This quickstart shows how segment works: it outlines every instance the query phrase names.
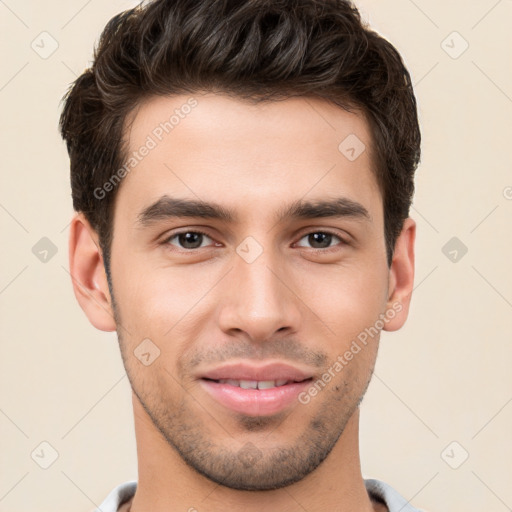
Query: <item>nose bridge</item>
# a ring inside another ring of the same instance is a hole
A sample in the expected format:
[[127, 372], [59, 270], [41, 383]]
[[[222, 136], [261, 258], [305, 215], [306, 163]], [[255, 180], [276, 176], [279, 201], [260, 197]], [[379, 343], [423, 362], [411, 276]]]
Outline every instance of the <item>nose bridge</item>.
[[276, 331], [287, 328], [293, 331], [297, 329], [300, 317], [295, 296], [285, 284], [287, 277], [280, 275], [279, 256], [275, 248], [262, 246], [253, 239], [249, 237], [238, 246], [234, 255], [233, 268], [230, 274], [230, 280], [229, 289], [225, 295], [220, 316], [222, 330], [236, 330], [245, 331], [253, 340], [264, 340], [273, 336]]

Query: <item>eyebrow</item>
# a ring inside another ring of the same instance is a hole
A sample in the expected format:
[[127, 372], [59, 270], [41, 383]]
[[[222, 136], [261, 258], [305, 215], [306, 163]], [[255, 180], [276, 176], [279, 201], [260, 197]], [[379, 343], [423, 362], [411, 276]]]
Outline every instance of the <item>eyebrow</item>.
[[[146, 227], [159, 221], [171, 218], [199, 218], [220, 220], [230, 224], [237, 221], [238, 215], [232, 210], [215, 203], [198, 200], [178, 198], [173, 198], [165, 195], [141, 211], [137, 218], [137, 224], [142, 227]], [[295, 219], [293, 220], [320, 218], [335, 217], [339, 218], [348, 217], [353, 219], [370, 221], [371, 217], [367, 209], [361, 204], [345, 197], [326, 200], [317, 200], [313, 202], [300, 200], [295, 201], [277, 212], [276, 223], [281, 222], [286, 219]]]

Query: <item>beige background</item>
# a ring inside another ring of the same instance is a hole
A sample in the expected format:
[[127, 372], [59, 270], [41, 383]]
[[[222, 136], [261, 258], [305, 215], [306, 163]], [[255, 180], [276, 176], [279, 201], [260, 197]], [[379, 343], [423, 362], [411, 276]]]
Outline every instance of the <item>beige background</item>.
[[[417, 506], [436, 512], [504, 511], [512, 508], [512, 335], [512, 224], [512, 32], [512, 1], [362, 0], [357, 2], [365, 18], [399, 48], [412, 74], [419, 103], [424, 142], [422, 163], [417, 174], [417, 192], [412, 213], [418, 224], [416, 288], [409, 322], [401, 332], [384, 335], [375, 376], [362, 407], [361, 448], [364, 475], [388, 481]], [[1, 325], [0, 392], [0, 512], [92, 510], [115, 485], [138, 476], [129, 384], [122, 365], [115, 334], [97, 331], [89, 324], [72, 294], [67, 258], [68, 224], [72, 213], [67, 154], [57, 132], [59, 102], [69, 83], [90, 63], [93, 44], [108, 18], [136, 2], [88, 0], [32, 2], [20, 0], [1, 0], [0, 5], [2, 64], [0, 68], [1, 146], [0, 222], [2, 231], [0, 290]], [[50, 239], [58, 252], [42, 263], [31, 250], [42, 237]], [[469, 250], [454, 263], [441, 250], [453, 236]], [[59, 455], [47, 470], [39, 465], [51, 462], [52, 449], [41, 442], [46, 441]], [[47, 59], [39, 54], [52, 49], [52, 37], [59, 46]]]

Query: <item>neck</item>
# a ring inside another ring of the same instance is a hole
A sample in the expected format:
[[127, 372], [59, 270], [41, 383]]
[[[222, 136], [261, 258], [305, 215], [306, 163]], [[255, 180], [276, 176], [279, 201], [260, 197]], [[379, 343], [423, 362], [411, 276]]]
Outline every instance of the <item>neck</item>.
[[373, 506], [366, 491], [360, 468], [358, 435], [359, 425], [359, 408], [351, 417], [337, 443], [329, 455], [319, 467], [300, 481], [281, 489], [266, 491], [241, 491], [221, 486], [201, 475], [185, 464], [179, 455], [155, 427], [135, 396], [133, 400], [138, 460], [138, 479], [137, 490], [129, 508], [130, 512], [140, 512], [150, 510], [154, 512], [196, 511], [207, 510], [211, 512], [235, 512], [242, 510], [249, 512], [304, 512], [318, 512], [327, 510], [339, 512], [372, 512], [379, 509]]

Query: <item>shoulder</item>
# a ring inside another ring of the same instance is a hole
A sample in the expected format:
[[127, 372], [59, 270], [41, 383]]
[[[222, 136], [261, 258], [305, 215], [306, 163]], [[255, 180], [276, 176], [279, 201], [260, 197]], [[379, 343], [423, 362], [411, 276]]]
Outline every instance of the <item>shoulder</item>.
[[[132, 500], [135, 493], [137, 485], [137, 480], [131, 480], [123, 483], [115, 487], [108, 495], [98, 508], [93, 512], [120, 512], [127, 508], [123, 505]], [[122, 506], [125, 508], [120, 508]]]
[[[375, 502], [383, 506], [385, 505], [390, 512], [422, 512], [422, 511], [412, 506], [408, 500], [407, 500], [388, 484], [382, 481], [375, 479], [365, 479], [365, 485], [371, 499]], [[386, 510], [384, 507], [382, 510]]]

